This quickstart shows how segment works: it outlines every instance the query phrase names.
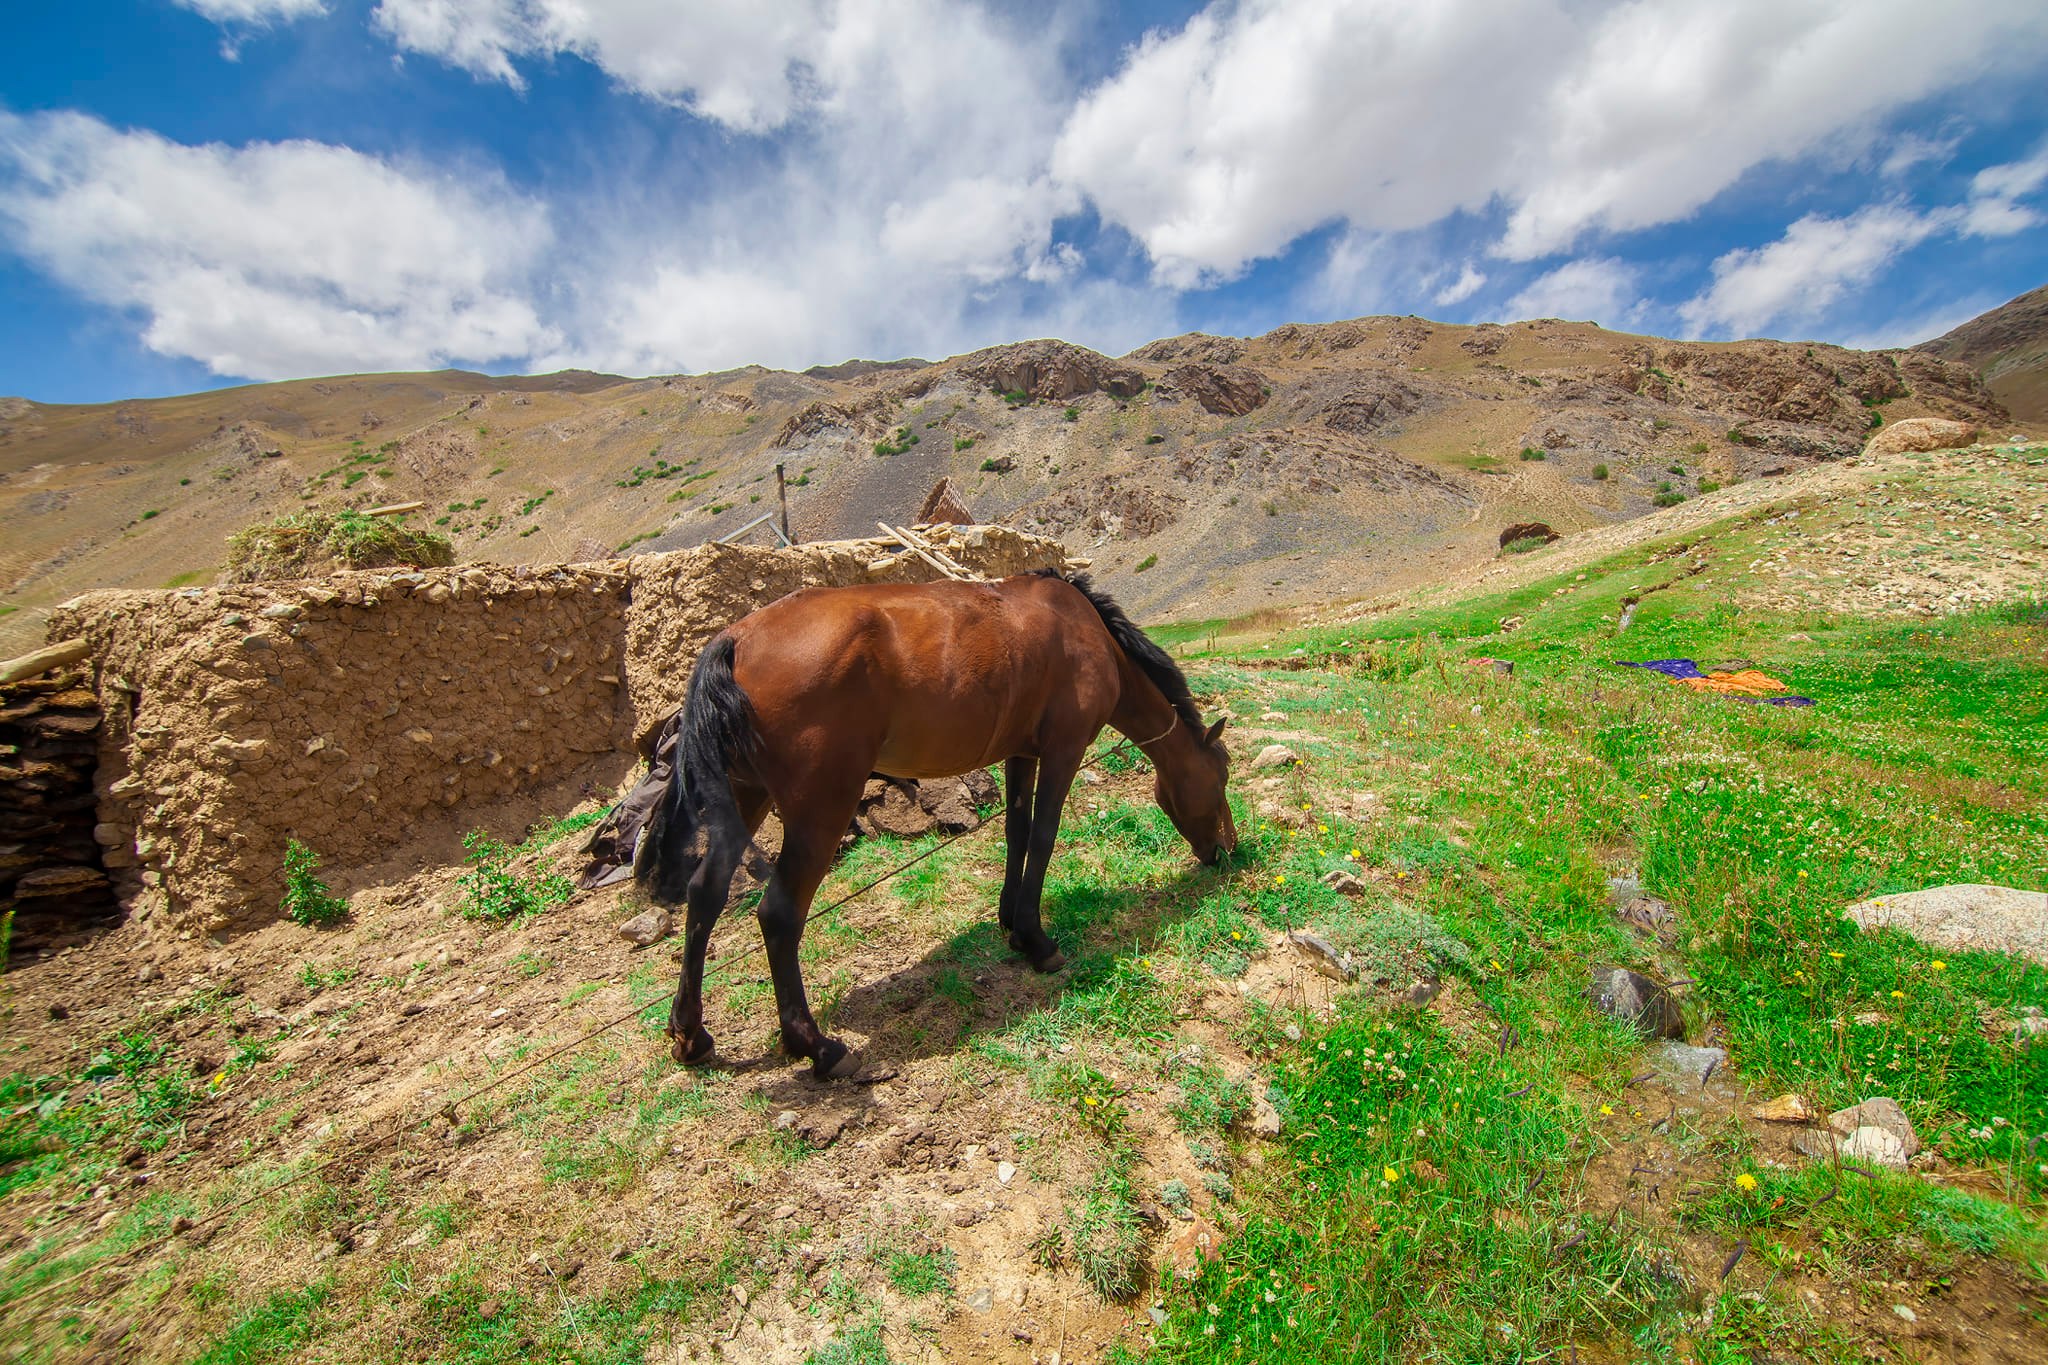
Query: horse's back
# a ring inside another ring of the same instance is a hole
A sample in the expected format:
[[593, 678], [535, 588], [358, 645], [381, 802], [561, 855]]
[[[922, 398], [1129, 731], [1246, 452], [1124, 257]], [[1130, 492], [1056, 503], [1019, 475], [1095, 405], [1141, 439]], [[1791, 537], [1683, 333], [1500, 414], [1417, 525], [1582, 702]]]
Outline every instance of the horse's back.
[[1100, 725], [1115, 702], [1114, 648], [1085, 597], [1055, 577], [1022, 576], [990, 583], [948, 581], [915, 585], [867, 585], [799, 590], [734, 624], [736, 677], [770, 732], [794, 726], [817, 735], [829, 731], [875, 749], [874, 768], [910, 777], [962, 771], [1033, 748], [1048, 712], [1072, 712], [1072, 723]]

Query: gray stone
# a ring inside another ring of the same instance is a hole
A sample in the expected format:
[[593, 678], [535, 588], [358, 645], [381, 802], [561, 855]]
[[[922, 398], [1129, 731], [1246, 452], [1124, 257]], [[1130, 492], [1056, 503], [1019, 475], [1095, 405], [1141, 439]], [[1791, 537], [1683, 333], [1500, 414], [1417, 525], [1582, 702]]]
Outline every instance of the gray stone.
[[1855, 1128], [1840, 1144], [1838, 1151], [1841, 1160], [1903, 1172], [1908, 1169], [1909, 1156], [1898, 1137], [1884, 1128], [1870, 1125]]
[[1921, 1143], [1910, 1121], [1900, 1105], [1890, 1097], [1878, 1096], [1830, 1114], [1827, 1120], [1829, 1128], [1838, 1135], [1849, 1136], [1860, 1128], [1873, 1127], [1883, 1129], [1894, 1137], [1901, 1146], [1905, 1159], [1921, 1151]]
[[1251, 768], [1255, 770], [1288, 766], [1298, 761], [1296, 754], [1285, 746], [1278, 744], [1270, 744], [1261, 749], [1252, 761]]
[[1895, 928], [1927, 944], [1952, 951], [1994, 951], [2011, 953], [2048, 966], [2048, 893], [1987, 884], [1954, 884], [1872, 899], [1849, 905], [1844, 912], [1863, 929]]
[[1367, 883], [1355, 875], [1343, 870], [1339, 869], [1325, 873], [1319, 880], [1322, 884], [1329, 887], [1342, 895], [1358, 897], [1365, 895], [1369, 888]]
[[1308, 930], [1293, 930], [1287, 936], [1287, 940], [1308, 962], [1312, 969], [1334, 980], [1347, 983], [1356, 980], [1358, 972], [1348, 956], [1341, 953], [1326, 940]]
[[672, 919], [666, 908], [656, 907], [642, 912], [619, 926], [618, 931], [621, 937], [640, 947], [647, 947], [669, 936], [672, 930]]
[[1666, 987], [1639, 973], [1615, 966], [1593, 966], [1588, 995], [1602, 1011], [1632, 1024], [1644, 1038], [1683, 1039], [1684, 1029], [1682, 1013]]
[[1665, 1088], [1679, 1095], [1711, 1095], [1728, 1088], [1727, 1066], [1728, 1060], [1726, 1050], [1716, 1047], [1694, 1047], [1679, 1041], [1667, 1041], [1651, 1056], [1651, 1062]]

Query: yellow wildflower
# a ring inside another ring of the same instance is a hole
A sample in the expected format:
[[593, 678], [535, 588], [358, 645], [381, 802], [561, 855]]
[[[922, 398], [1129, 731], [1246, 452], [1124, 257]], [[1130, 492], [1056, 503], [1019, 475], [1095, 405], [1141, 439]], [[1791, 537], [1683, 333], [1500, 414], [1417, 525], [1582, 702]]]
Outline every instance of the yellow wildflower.
[[1736, 1185], [1744, 1191], [1754, 1191], [1758, 1185], [1756, 1178], [1748, 1172], [1743, 1172], [1735, 1178]]
[[1391, 1184], [1397, 1182], [1400, 1177], [1398, 1171], [1389, 1165], [1383, 1168], [1383, 1178], [1385, 1183]]
[[1611, 1116], [1614, 1112], [1613, 1108], [1609, 1105], [1603, 1103], [1600, 1107], [1599, 1111], [1602, 1116]]

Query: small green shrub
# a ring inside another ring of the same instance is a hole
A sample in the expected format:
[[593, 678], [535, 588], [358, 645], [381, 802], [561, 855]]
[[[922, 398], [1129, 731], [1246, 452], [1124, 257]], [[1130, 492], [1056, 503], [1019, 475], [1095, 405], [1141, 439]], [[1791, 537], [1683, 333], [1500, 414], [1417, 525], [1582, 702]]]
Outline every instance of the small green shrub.
[[954, 438], [954, 451], [959, 452], [971, 449], [976, 443], [975, 437], [962, 436]]
[[1126, 1180], [1106, 1171], [1082, 1203], [1069, 1212], [1068, 1232], [1075, 1265], [1091, 1288], [1105, 1301], [1127, 1298], [1135, 1289], [1138, 1255], [1142, 1245], [1141, 1226]]
[[1683, 476], [1687, 473], [1682, 464], [1674, 463], [1668, 466], [1668, 472], [1679, 476]]
[[1686, 500], [1686, 494], [1674, 491], [1658, 493], [1652, 500], [1655, 506], [1661, 508], [1676, 506]]
[[1694, 441], [1685, 447], [1687, 453], [1698, 455], [1707, 453], [1710, 447], [1707, 441]]
[[957, 1258], [952, 1250], [943, 1247], [934, 1251], [919, 1253], [896, 1250], [887, 1257], [886, 1272], [891, 1285], [900, 1293], [913, 1297], [952, 1293], [957, 1266]]
[[539, 870], [523, 875], [511, 867], [513, 850], [481, 830], [474, 830], [463, 838], [469, 868], [457, 879], [462, 896], [460, 913], [466, 918], [497, 922], [505, 922], [541, 913], [567, 901], [575, 890], [569, 879], [559, 874]]
[[1610, 476], [1609, 466], [1604, 463], [1599, 463], [1594, 466], [1591, 472], [1591, 477], [1597, 481], [1606, 481]]
[[981, 472], [1007, 472], [995, 457], [986, 457], [979, 466]]
[[333, 895], [324, 881], [316, 876], [321, 861], [312, 849], [293, 837], [288, 843], [284, 859], [285, 890], [279, 906], [283, 914], [295, 923], [313, 928], [334, 923], [348, 915], [347, 901]]
[[1163, 443], [1167, 438], [1162, 434], [1155, 433], [1147, 436], [1144, 443], [1148, 445], [1154, 445]]
[[1135, 566], [1134, 572], [1144, 572], [1155, 566], [1158, 560], [1157, 554], [1149, 554]]
[[881, 457], [894, 456], [905, 452], [921, 441], [921, 437], [906, 427], [898, 427], [892, 437], [876, 442], [873, 449], [875, 455]]
[[153, 519], [161, 514], [161, 509], [151, 509], [142, 513], [140, 519], [145, 521]]
[[1080, 411], [1077, 407], [1069, 406], [1064, 413], [1064, 420], [1071, 422], [1077, 422], [1080, 417]]
[[1697, 491], [1701, 494], [1708, 494], [1719, 490], [1724, 486], [1720, 481], [1707, 479], [1701, 479], [1697, 485]]
[[1520, 450], [1519, 458], [1526, 462], [1543, 461], [1547, 459], [1546, 452], [1539, 448], [1525, 447]]
[[1511, 541], [1503, 547], [1504, 552], [1510, 554], [1518, 554], [1527, 553], [1541, 548], [1548, 543], [1547, 538], [1540, 536], [1526, 536]]

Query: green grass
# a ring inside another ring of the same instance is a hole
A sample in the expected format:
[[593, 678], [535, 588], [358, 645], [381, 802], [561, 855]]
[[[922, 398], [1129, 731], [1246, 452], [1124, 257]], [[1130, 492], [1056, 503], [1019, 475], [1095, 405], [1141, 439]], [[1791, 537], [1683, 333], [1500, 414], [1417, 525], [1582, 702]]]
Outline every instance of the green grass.
[[237, 1319], [235, 1323], [193, 1359], [193, 1365], [257, 1365], [262, 1362], [290, 1359], [319, 1332], [321, 1312], [334, 1292], [332, 1279], [321, 1279], [298, 1291], [280, 1290], [271, 1293]]
[[500, 923], [539, 914], [567, 901], [575, 890], [569, 878], [542, 865], [526, 872], [512, 866], [516, 851], [478, 829], [463, 837], [468, 867], [458, 880], [461, 914], [466, 918]]
[[398, 565], [420, 567], [446, 566], [454, 562], [453, 546], [444, 537], [406, 527], [401, 517], [370, 517], [349, 508], [332, 511], [305, 510], [237, 533], [228, 540], [222, 580], [229, 582], [308, 575], [331, 563], [348, 569]]

